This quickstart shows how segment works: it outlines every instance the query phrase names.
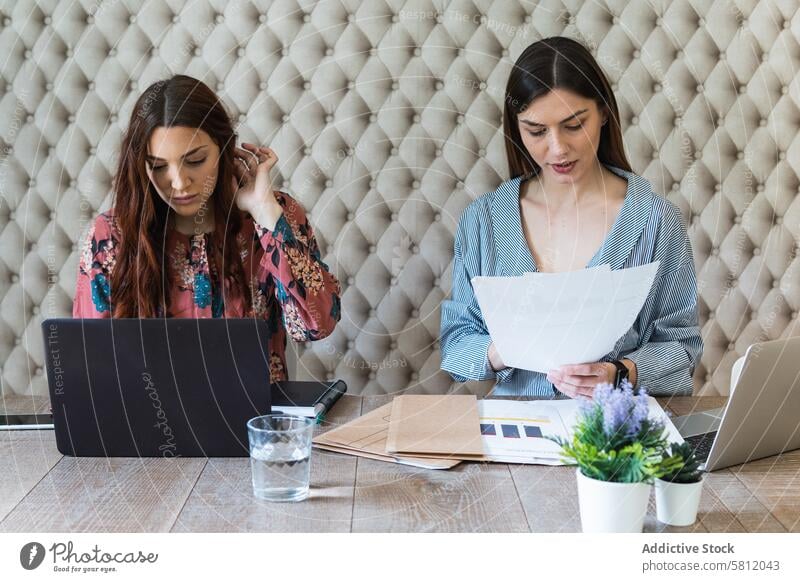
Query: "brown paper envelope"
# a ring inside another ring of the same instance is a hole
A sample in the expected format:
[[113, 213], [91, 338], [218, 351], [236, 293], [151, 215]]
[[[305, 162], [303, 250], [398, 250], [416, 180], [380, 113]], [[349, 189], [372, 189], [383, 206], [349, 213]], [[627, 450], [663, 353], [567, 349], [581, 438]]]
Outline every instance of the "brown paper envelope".
[[330, 430], [314, 438], [313, 442], [346, 447], [382, 455], [386, 455], [385, 442], [389, 424], [389, 415], [391, 411], [391, 402], [345, 424]]
[[483, 456], [483, 450], [477, 402], [475, 395], [401, 395], [393, 399], [385, 452], [392, 454], [396, 453], [415, 454], [424, 453], [446, 455], [468, 455]]
[[482, 462], [492, 460], [486, 456], [468, 455], [458, 455], [427, 453], [420, 453], [412, 455], [400, 454], [378, 453], [359, 448], [335, 444], [327, 441], [320, 437], [313, 439], [313, 444], [321, 449], [332, 450], [339, 452], [383, 460], [394, 461], [398, 459], [409, 459], [422, 461], [437, 459], [445, 462], [452, 461], [451, 467], [456, 465], [462, 460]]
[[419, 458], [402, 455], [380, 455], [363, 451], [343, 447], [339, 447], [318, 443], [314, 443], [318, 449], [324, 450], [368, 458], [381, 461], [390, 462], [429, 469], [448, 469], [460, 464], [459, 460], [428, 458]]
[[[489, 462], [493, 460], [489, 457], [484, 455], [449, 454], [435, 453], [424, 453], [414, 453], [413, 456], [422, 459], [454, 459], [466, 461], [485, 462]], [[406, 453], [395, 453], [395, 455], [401, 455], [406, 456]]]
[[320, 447], [344, 453], [411, 465], [426, 468], [447, 469], [459, 464], [460, 460], [454, 459], [415, 459], [407, 455], [391, 455], [386, 453], [386, 441], [392, 404], [389, 403], [339, 427], [330, 430], [314, 438], [312, 442]]

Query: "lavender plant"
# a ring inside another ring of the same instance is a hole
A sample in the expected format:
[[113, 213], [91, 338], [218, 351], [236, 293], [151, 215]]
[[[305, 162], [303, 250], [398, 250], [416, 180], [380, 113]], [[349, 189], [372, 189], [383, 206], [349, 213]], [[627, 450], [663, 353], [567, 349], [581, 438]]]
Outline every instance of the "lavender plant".
[[671, 473], [683, 466], [681, 456], [664, 454], [668, 445], [663, 423], [648, 418], [648, 403], [646, 391], [643, 387], [635, 394], [631, 383], [624, 379], [621, 389], [616, 389], [610, 384], [597, 384], [592, 401], [582, 404], [578, 422], [571, 440], [557, 438], [553, 439], [561, 446], [565, 461], [574, 461], [585, 476], [604, 481], [627, 483], [650, 482], [655, 478]]

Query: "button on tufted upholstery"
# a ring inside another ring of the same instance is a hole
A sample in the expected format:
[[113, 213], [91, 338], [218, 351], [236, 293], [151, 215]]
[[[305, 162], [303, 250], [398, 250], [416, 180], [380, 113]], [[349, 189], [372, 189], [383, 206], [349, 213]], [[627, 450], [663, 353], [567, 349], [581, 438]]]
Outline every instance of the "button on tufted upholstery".
[[473, 200], [508, 177], [500, 128], [504, 86], [513, 61], [527, 45], [541, 37], [564, 33], [588, 44], [610, 77], [620, 105], [626, 148], [634, 168], [680, 208], [689, 228], [698, 273], [699, 307], [705, 352], [695, 375], [697, 394], [727, 393], [731, 364], [751, 342], [794, 334], [800, 302], [800, 177], [800, 51], [792, 4], [726, 1], [617, 4], [611, 12], [599, 3], [434, 2], [282, 2], [266, 3], [159, 2], [57, 3], [50, 9], [22, 0], [0, 7], [0, 190], [0, 360], [3, 390], [21, 394], [46, 394], [39, 323], [45, 317], [70, 315], [77, 260], [76, 242], [96, 213], [107, 208], [120, 135], [138, 93], [155, 80], [179, 72], [196, 76], [220, 92], [236, 121], [241, 140], [268, 143], [282, 158], [275, 178], [308, 208], [325, 259], [343, 283], [342, 320], [335, 333], [322, 342], [290, 346], [295, 377], [343, 377], [353, 393], [440, 392], [453, 388], [451, 378], [439, 370], [439, 305], [450, 289], [453, 233], [462, 210]]

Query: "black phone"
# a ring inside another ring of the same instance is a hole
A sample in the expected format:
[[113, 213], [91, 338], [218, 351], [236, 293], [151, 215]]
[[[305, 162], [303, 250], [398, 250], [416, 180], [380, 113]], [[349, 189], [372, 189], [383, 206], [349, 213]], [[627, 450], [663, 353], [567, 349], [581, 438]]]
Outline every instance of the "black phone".
[[0, 414], [0, 430], [24, 430], [47, 429], [54, 429], [52, 414]]

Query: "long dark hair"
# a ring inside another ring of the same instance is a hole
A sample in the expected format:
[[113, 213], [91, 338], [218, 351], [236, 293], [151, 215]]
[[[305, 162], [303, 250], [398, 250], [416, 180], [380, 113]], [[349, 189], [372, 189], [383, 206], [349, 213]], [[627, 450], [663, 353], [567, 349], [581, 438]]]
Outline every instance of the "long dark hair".
[[150, 85], [137, 100], [132, 112], [130, 122], [122, 141], [119, 163], [113, 185], [114, 199], [114, 219], [121, 233], [116, 264], [111, 277], [111, 301], [113, 317], [151, 317], [168, 314], [170, 305], [169, 266], [162, 255], [168, 228], [169, 206], [159, 196], [146, 173], [145, 160], [150, 134], [158, 127], [180, 127], [199, 128], [206, 132], [220, 149], [218, 176], [215, 188], [209, 199], [214, 211], [215, 229], [215, 243], [209, 257], [210, 268], [218, 268], [225, 292], [239, 291], [246, 313], [252, 304], [249, 284], [246, 280], [236, 236], [241, 229], [243, 214], [235, 205], [233, 182], [234, 151], [236, 136], [229, 116], [219, 98], [208, 86], [196, 79], [181, 74]]
[[624, 151], [617, 102], [606, 76], [587, 48], [577, 41], [564, 37], [552, 37], [535, 42], [526, 48], [517, 60], [509, 77], [506, 89], [504, 111], [504, 133], [506, 152], [511, 178], [539, 173], [540, 167], [532, 159], [522, 141], [518, 124], [518, 117], [533, 100], [557, 88], [568, 90], [595, 101], [600, 109], [608, 113], [608, 121], [602, 128], [597, 154], [600, 162], [628, 171], [632, 171]]

